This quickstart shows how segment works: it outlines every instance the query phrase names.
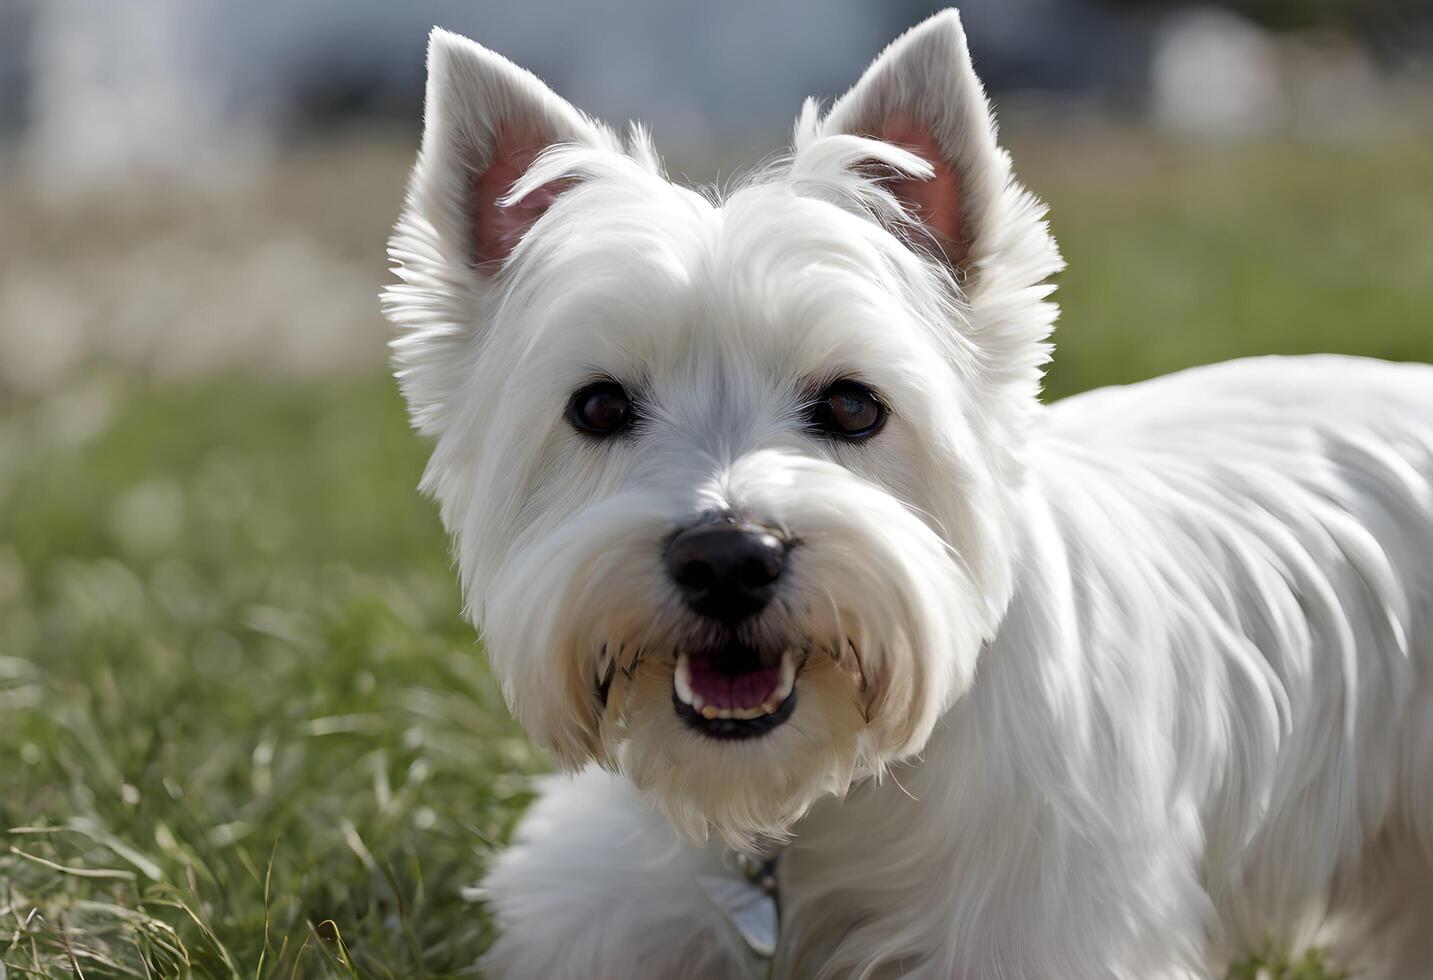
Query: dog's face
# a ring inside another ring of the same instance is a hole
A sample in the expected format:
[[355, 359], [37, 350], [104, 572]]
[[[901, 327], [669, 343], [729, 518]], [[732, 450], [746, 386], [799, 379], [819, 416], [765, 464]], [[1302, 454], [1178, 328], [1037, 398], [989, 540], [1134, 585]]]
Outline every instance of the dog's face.
[[1010, 593], [1013, 497], [1020, 492], [1020, 443], [1054, 314], [1039, 283], [1059, 266], [1037, 204], [1012, 182], [954, 13], [931, 19], [893, 45], [826, 117], [807, 105], [790, 155], [719, 198], [668, 183], [644, 134], [635, 128], [625, 144], [518, 68], [467, 40], [434, 32], [422, 150], [390, 249], [401, 281], [385, 293], [388, 314], [406, 331], [394, 344], [397, 370], [417, 426], [437, 439], [425, 482], [453, 536], [469, 606], [515, 714], [530, 733], [571, 766], [594, 760], [627, 773], [690, 836], [714, 828], [736, 844], [782, 833], [815, 800], [920, 749], [940, 716], [971, 683], [980, 646], [996, 627]]

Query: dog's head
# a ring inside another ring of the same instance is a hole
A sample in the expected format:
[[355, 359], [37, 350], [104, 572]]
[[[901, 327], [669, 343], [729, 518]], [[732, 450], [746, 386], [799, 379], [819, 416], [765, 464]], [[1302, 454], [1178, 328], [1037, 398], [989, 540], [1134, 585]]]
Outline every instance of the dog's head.
[[812, 802], [921, 749], [944, 710], [970, 685], [981, 644], [992, 635], [1012, 590], [1012, 515], [1021, 480], [1020, 449], [1055, 313], [1042, 283], [1060, 264], [1037, 203], [1013, 181], [955, 12], [943, 12], [903, 36], [825, 116], [809, 102], [797, 123], [792, 152], [720, 195], [670, 184], [642, 129], [621, 137], [575, 110], [530, 74], [470, 41], [436, 30], [431, 41], [423, 143], [389, 252], [401, 282], [385, 291], [386, 312], [402, 328], [393, 359], [417, 427], [437, 440], [424, 481], [452, 535], [470, 611], [515, 714], [531, 735], [572, 766], [593, 760], [626, 773], [690, 836], [716, 829], [734, 843], [782, 834]]

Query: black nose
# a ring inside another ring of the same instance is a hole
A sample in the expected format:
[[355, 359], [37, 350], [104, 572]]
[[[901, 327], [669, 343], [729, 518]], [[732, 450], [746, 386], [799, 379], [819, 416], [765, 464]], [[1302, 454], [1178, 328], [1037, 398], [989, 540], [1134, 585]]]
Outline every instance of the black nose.
[[753, 616], [770, 602], [783, 569], [788, 548], [783, 538], [771, 529], [757, 525], [724, 519], [717, 522], [699, 524], [682, 531], [671, 540], [665, 554], [666, 566], [672, 578], [681, 589], [689, 606], [699, 614], [728, 623], [735, 623]]

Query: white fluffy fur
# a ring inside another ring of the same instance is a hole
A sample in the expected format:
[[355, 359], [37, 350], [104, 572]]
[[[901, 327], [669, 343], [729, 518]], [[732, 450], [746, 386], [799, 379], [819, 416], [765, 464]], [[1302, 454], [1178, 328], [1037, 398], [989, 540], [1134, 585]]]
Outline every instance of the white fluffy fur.
[[[1433, 976], [1433, 505], [1433, 368], [1336, 358], [1241, 361], [1041, 406], [1037, 386], [1055, 313], [1046, 281], [1061, 265], [1038, 203], [1013, 180], [954, 12], [943, 12], [899, 39], [827, 116], [807, 105], [788, 156], [720, 197], [671, 185], [640, 129], [624, 140], [569, 107], [531, 75], [463, 38], [434, 32], [423, 146], [390, 250], [402, 283], [386, 291], [398, 374], [418, 427], [437, 441], [424, 482], [452, 535], [470, 612], [518, 720], [578, 776], [553, 778], [486, 882], [503, 933], [486, 965], [503, 977], [731, 977], [762, 971], [694, 882], [722, 867], [722, 844], [786, 842], [780, 865], [783, 922], [776, 977], [1205, 978], [1265, 939], [1330, 942], [1368, 977]], [[764, 637], [796, 637], [810, 652], [792, 721], [753, 742], [711, 742], [685, 728], [670, 708], [674, 651], [697, 630], [661, 570], [661, 541], [710, 507], [739, 507], [800, 536], [780, 601], [751, 628]], [[498, 271], [471, 266], [470, 189], [507, 122], [538, 130], [553, 144], [511, 193], [512, 201], [543, 185], [566, 188]], [[920, 118], [960, 175], [971, 248], [960, 268], [948, 267], [867, 163], [924, 178], [932, 168], [912, 152], [857, 136], [894, 112]], [[815, 385], [852, 374], [876, 387], [892, 407], [888, 427], [869, 443], [835, 446], [804, 431], [799, 407]], [[619, 440], [587, 440], [562, 420], [570, 392], [601, 375], [620, 379], [644, 406], [642, 429]], [[605, 709], [595, 686], [613, 659], [618, 667]]]

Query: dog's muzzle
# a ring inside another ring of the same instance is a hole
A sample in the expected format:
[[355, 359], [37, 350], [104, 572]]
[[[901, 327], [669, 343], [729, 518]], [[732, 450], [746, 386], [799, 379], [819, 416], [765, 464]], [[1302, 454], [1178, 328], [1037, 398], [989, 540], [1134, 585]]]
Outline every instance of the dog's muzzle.
[[[725, 635], [766, 608], [776, 594], [790, 548], [789, 539], [775, 529], [730, 515], [715, 515], [680, 531], [669, 541], [664, 557], [667, 571], [689, 609]], [[733, 641], [678, 651], [672, 697], [677, 714], [692, 727], [715, 739], [740, 739], [763, 735], [789, 718], [794, 709], [798, 651], [758, 649]]]

